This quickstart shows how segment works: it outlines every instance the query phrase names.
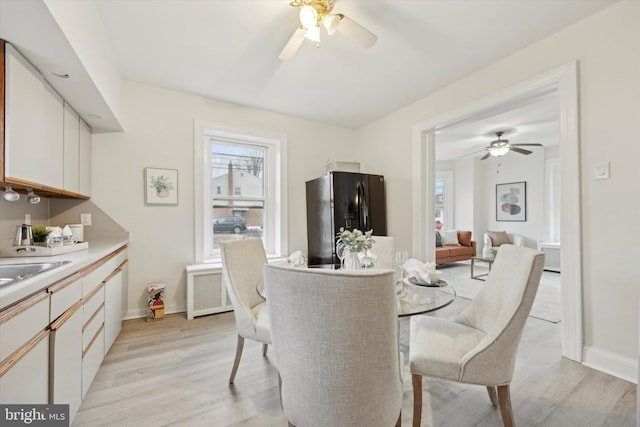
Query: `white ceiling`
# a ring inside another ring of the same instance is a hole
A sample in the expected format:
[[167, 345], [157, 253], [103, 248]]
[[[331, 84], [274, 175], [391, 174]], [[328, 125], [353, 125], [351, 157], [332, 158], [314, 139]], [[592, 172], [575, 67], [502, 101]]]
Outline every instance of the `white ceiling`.
[[107, 33], [112, 42], [125, 78], [355, 129], [412, 103], [447, 85], [613, 4], [616, 0], [428, 0], [335, 0], [334, 12], [344, 14], [378, 35], [378, 42], [371, 48], [365, 50], [341, 33], [329, 36], [324, 32], [320, 48], [307, 40], [293, 59], [286, 62], [278, 61], [278, 55], [298, 25], [298, 9], [289, 6], [287, 0], [220, 0], [216, 1], [188, 0], [130, 0], [124, 1], [96, 0]]
[[[379, 40], [371, 49], [363, 49], [340, 32], [329, 37], [325, 32], [319, 49], [306, 40], [292, 61], [281, 62], [278, 55], [298, 25], [298, 9], [289, 6], [286, 0], [94, 0], [124, 78], [354, 129], [358, 128], [412, 103], [468, 75], [613, 4], [613, 0], [336, 0], [334, 12], [344, 14], [376, 34]], [[94, 130], [119, 128], [104, 101], [99, 98], [88, 74], [82, 75], [82, 65], [41, 0], [0, 0], [0, 36], [17, 46], [35, 64], [53, 64], [62, 61], [78, 79], [52, 84], [81, 114]], [[438, 142], [449, 141], [449, 157], [457, 156], [489, 141], [470, 140], [502, 126], [524, 130], [526, 123], [542, 123], [542, 118], [535, 115], [538, 110], [549, 116], [546, 108], [526, 109], [455, 130], [449, 129], [438, 134]], [[103, 115], [102, 123], [89, 116], [89, 111]]]

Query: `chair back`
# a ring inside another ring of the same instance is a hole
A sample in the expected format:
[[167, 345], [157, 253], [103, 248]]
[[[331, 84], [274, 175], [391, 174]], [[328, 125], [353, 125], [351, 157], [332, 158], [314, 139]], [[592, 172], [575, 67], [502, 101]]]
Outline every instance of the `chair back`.
[[455, 321], [483, 331], [486, 335], [474, 349], [464, 356], [461, 377], [461, 382], [481, 384], [506, 384], [510, 382], [514, 371], [516, 353], [525, 323], [537, 291], [544, 264], [544, 254], [530, 248], [511, 245], [502, 245], [496, 256], [491, 272], [479, 293]]
[[376, 268], [395, 269], [395, 246], [394, 237], [388, 236], [372, 236], [375, 242], [370, 251], [377, 256]]
[[374, 269], [351, 271], [295, 268], [267, 264], [264, 268], [272, 337], [281, 384], [281, 398], [284, 414], [290, 423], [298, 427], [373, 426], [389, 427], [396, 424], [402, 405], [401, 363], [398, 342], [398, 324], [393, 271]]
[[263, 288], [263, 266], [267, 263], [267, 259], [262, 240], [257, 238], [250, 238], [238, 240], [221, 242], [221, 256], [223, 271], [223, 275], [228, 295], [233, 305], [237, 331], [240, 336], [256, 339], [256, 332], [253, 320], [253, 315], [257, 308], [264, 304], [264, 300], [259, 295], [256, 288]]

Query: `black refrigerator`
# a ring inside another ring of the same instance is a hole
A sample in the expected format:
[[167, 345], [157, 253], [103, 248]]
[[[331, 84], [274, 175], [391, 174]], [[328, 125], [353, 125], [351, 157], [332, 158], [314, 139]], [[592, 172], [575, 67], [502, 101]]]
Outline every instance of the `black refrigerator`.
[[339, 265], [339, 260], [336, 254], [336, 235], [341, 227], [351, 230], [358, 229], [364, 232], [373, 229], [373, 234], [383, 236], [387, 235], [386, 226], [386, 209], [384, 176], [344, 172], [331, 172], [324, 176], [306, 182], [307, 227], [308, 243], [308, 266], [331, 265]]

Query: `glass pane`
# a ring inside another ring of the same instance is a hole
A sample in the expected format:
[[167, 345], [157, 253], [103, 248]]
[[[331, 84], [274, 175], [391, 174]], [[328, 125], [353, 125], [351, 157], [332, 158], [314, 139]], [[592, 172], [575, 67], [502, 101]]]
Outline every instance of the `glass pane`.
[[212, 143], [211, 181], [212, 196], [239, 198], [263, 198], [265, 193], [264, 188], [264, 165], [266, 149], [261, 147], [246, 145], [245, 146], [217, 143]]
[[[232, 206], [214, 204], [212, 208], [212, 214], [213, 222], [212, 227], [213, 235], [212, 250], [217, 251], [220, 247], [219, 242], [229, 240], [235, 240], [253, 237], [262, 238], [264, 227], [264, 202], [260, 201], [251, 202], [247, 201], [245, 202], [237, 202]], [[222, 203], [231, 203], [226, 201]]]
[[444, 179], [440, 178], [436, 178], [435, 187], [435, 229], [438, 230], [443, 229], [444, 225], [444, 202], [445, 184]]
[[250, 237], [263, 238], [265, 219], [264, 186], [264, 164], [266, 148], [248, 145], [237, 145], [222, 143], [212, 143], [211, 197], [212, 241], [212, 251], [218, 251], [220, 241], [242, 239]]

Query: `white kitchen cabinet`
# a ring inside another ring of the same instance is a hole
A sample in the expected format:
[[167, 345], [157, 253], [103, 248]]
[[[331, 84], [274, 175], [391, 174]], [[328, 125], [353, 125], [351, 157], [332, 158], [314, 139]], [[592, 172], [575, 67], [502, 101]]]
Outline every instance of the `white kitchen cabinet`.
[[123, 290], [123, 266], [119, 266], [117, 270], [105, 280], [105, 355], [109, 350], [120, 332], [122, 328], [123, 308], [122, 302]]
[[79, 300], [68, 309], [51, 324], [50, 351], [50, 390], [49, 395], [51, 404], [69, 404], [69, 415], [71, 423], [80, 406], [82, 399], [82, 335], [83, 319], [82, 302]]
[[9, 357], [0, 363], [0, 403], [5, 404], [49, 404], [49, 330], [44, 329]]
[[33, 403], [44, 404], [48, 403], [49, 365], [49, 333], [48, 329], [49, 321], [49, 294], [44, 291], [35, 294], [28, 298], [14, 305], [0, 311], [0, 403]]
[[92, 137], [90, 128], [84, 121], [80, 120], [79, 135], [79, 193], [85, 196], [91, 196], [92, 180], [91, 174], [92, 158]]
[[80, 136], [80, 121], [79, 117], [69, 104], [64, 103], [64, 142], [63, 146], [64, 158], [63, 162], [64, 182], [64, 189], [72, 192], [79, 193], [79, 176]]
[[42, 76], [11, 46], [7, 44], [5, 50], [5, 156], [4, 161], [5, 179], [12, 179], [59, 188], [63, 188], [63, 100], [44, 80]]

